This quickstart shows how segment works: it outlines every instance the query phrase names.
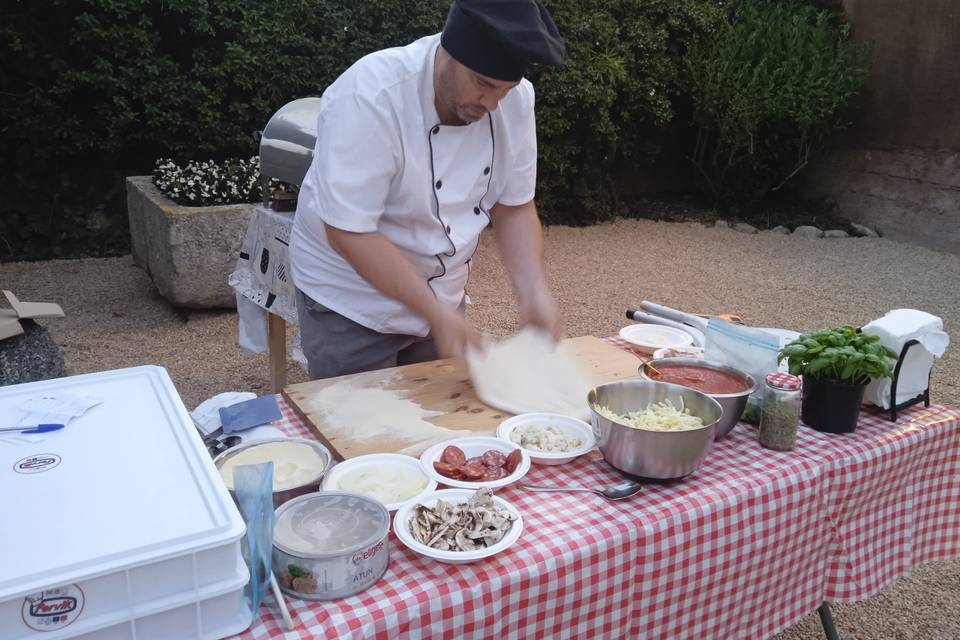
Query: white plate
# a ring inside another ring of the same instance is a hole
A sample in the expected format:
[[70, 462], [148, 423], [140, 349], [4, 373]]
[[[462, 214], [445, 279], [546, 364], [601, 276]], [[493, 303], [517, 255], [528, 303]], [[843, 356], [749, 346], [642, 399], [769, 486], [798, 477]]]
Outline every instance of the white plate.
[[[424, 451], [420, 458], [423, 471], [431, 478], [443, 485], [464, 489], [478, 489], [484, 487], [495, 489], [512, 484], [520, 480], [529, 470], [531, 463], [530, 457], [523, 449], [512, 443], [506, 442], [496, 437], [477, 436], [454, 439], [437, 444]], [[481, 455], [491, 449], [499, 451], [507, 455], [516, 449], [521, 451], [521, 462], [512, 474], [498, 480], [482, 482], [472, 482], [448, 478], [437, 472], [433, 467], [433, 463], [440, 460], [443, 450], [450, 445], [455, 445], [464, 451], [467, 459]]]
[[690, 346], [684, 347], [667, 347], [656, 350], [653, 354], [653, 359], [659, 359], [667, 357], [690, 357], [704, 359], [704, 347]]
[[565, 452], [547, 452], [521, 447], [522, 451], [530, 456], [532, 463], [543, 465], [559, 465], [569, 462], [590, 451], [595, 445], [595, 437], [591, 426], [583, 421], [560, 414], [544, 413], [528, 413], [512, 417], [501, 423], [497, 430], [497, 436], [508, 443], [521, 446], [511, 440], [510, 436], [515, 429], [523, 425], [535, 424], [544, 426], [551, 425], [556, 427], [566, 435], [581, 439], [581, 446], [573, 450]]
[[345, 474], [360, 468], [369, 466], [402, 468], [423, 477], [427, 482], [425, 488], [407, 500], [384, 504], [389, 511], [395, 511], [404, 504], [413, 500], [418, 500], [423, 496], [433, 492], [437, 489], [437, 482], [432, 478], [424, 473], [422, 465], [418, 459], [402, 454], [380, 453], [359, 456], [336, 464], [326, 475], [323, 481], [322, 487], [324, 491], [343, 491], [338, 485], [340, 480]]
[[693, 337], [687, 332], [671, 327], [649, 324], [638, 323], [623, 327], [619, 332], [620, 337], [629, 343], [637, 350], [647, 353], [651, 353], [658, 349], [668, 347], [681, 347], [693, 345]]
[[475, 551], [447, 551], [434, 549], [416, 541], [410, 532], [408, 524], [417, 505], [434, 506], [439, 499], [456, 504], [463, 504], [476, 492], [471, 489], [445, 489], [423, 496], [418, 501], [409, 501], [396, 512], [393, 523], [394, 531], [401, 543], [420, 555], [448, 564], [465, 564], [475, 562], [502, 552], [511, 546], [519, 539], [523, 529], [522, 517], [518, 509], [502, 498], [493, 495], [493, 502], [499, 507], [512, 513], [516, 518], [510, 529], [501, 541], [490, 547]]

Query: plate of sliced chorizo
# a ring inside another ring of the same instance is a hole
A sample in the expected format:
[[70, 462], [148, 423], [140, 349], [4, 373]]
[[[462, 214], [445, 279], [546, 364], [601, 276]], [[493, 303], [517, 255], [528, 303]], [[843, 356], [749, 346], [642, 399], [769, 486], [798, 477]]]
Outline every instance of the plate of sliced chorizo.
[[531, 462], [527, 453], [512, 443], [493, 437], [478, 436], [455, 439], [437, 444], [424, 451], [420, 458], [424, 472], [439, 483], [451, 487], [470, 489], [485, 487], [493, 489], [509, 485], [521, 479], [529, 470]]

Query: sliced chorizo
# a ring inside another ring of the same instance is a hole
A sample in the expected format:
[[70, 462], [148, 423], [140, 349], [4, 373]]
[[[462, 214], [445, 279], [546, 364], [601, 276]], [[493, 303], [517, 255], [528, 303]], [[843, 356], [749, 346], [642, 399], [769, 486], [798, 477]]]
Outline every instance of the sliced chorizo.
[[481, 479], [484, 482], [488, 482], [497, 480], [504, 476], [500, 475], [503, 471], [502, 467], [497, 468], [493, 468], [487, 467]]
[[461, 472], [459, 467], [450, 464], [442, 461], [435, 461], [433, 464], [435, 470], [440, 474], [446, 477], [454, 479], [459, 479], [461, 476]]
[[503, 466], [506, 461], [506, 457], [502, 452], [495, 450], [489, 450], [481, 456], [486, 467], [495, 469]]
[[514, 449], [506, 458], [504, 468], [508, 474], [512, 474], [520, 464], [522, 457], [521, 451], [518, 449]]
[[487, 469], [480, 463], [472, 463], [468, 461], [464, 466], [460, 468], [460, 472], [465, 480], [472, 481], [477, 481], [481, 479]]
[[445, 448], [441, 456], [441, 460], [446, 463], [456, 467], [462, 466], [466, 461], [466, 456], [462, 449], [454, 445], [450, 445]]
[[477, 464], [485, 466], [484, 461], [482, 456], [476, 456], [466, 460], [464, 464]]

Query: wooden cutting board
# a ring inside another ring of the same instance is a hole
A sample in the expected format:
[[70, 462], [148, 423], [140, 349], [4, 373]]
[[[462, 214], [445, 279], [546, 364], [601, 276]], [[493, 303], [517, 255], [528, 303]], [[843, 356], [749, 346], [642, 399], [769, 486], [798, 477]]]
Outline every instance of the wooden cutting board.
[[[456, 437], [472, 435], [495, 435], [496, 427], [511, 414], [486, 406], [477, 398], [464, 363], [456, 360], [439, 360], [400, 367], [290, 385], [283, 390], [282, 395], [311, 431], [341, 460], [371, 453], [401, 452], [416, 456], [433, 443]], [[397, 392], [426, 410], [440, 412], [437, 416], [424, 419], [439, 428], [434, 432], [417, 429], [405, 430], [401, 424], [387, 432], [362, 424], [332, 424], [328, 418], [329, 408], [319, 396], [324, 389], [346, 382], [356, 387], [381, 388]], [[596, 337], [586, 336], [564, 341], [577, 360], [589, 382], [594, 385], [615, 380], [638, 377], [639, 360], [636, 356]], [[449, 428], [463, 433], [450, 433]]]

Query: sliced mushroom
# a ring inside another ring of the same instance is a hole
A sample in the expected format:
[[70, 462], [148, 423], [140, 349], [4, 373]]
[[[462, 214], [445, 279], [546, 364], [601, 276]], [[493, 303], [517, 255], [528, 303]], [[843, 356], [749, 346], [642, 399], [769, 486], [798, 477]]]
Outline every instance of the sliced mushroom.
[[481, 548], [466, 536], [466, 531], [462, 529], [457, 531], [454, 537], [456, 546], [457, 549], [463, 551], [472, 551]]
[[480, 549], [498, 543], [510, 528], [514, 519], [513, 515], [497, 507], [492, 500], [492, 492], [486, 488], [477, 491], [465, 504], [456, 505], [440, 500], [431, 508], [418, 504], [408, 525], [412, 536], [419, 542], [435, 549], [465, 551]]

